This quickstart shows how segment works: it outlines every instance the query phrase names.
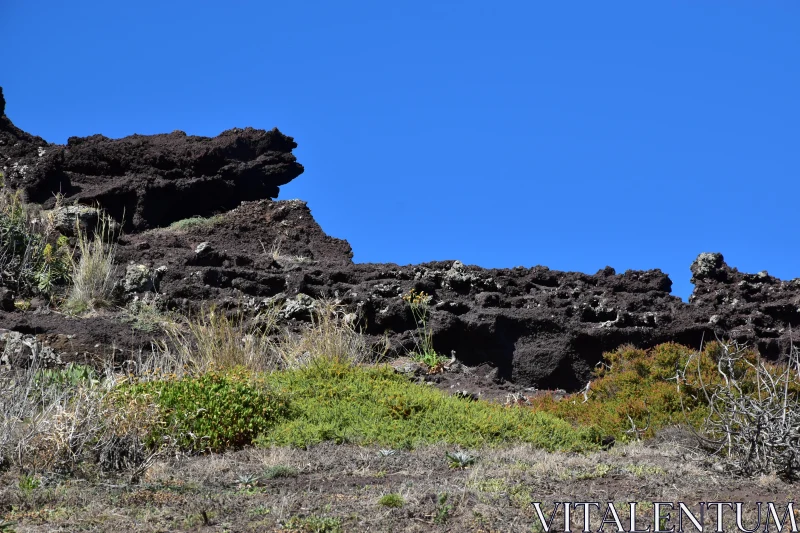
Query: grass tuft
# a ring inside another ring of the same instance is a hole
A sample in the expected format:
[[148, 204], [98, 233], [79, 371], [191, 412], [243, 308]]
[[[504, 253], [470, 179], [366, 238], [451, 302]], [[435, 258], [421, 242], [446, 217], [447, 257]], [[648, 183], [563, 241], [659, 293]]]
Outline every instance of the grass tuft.
[[404, 498], [400, 494], [394, 493], [386, 494], [379, 498], [378, 504], [385, 507], [394, 508], [398, 508], [402, 507], [405, 503]]
[[222, 221], [223, 217], [219, 215], [209, 217], [192, 217], [173, 222], [169, 227], [170, 229], [182, 231], [187, 231], [198, 228], [205, 227], [210, 227], [217, 224]]
[[112, 222], [107, 216], [103, 215], [100, 223], [91, 238], [79, 225], [76, 225], [77, 248], [79, 255], [78, 261], [72, 259], [72, 287], [64, 305], [66, 310], [75, 314], [81, 313], [110, 305], [113, 282], [114, 261], [116, 246], [112, 232]]

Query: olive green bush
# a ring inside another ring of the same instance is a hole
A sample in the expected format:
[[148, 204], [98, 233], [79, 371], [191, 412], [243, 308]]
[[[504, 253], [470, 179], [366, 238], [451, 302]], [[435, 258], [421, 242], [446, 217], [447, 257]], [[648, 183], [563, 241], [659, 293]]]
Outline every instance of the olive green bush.
[[280, 396], [268, 391], [262, 382], [244, 369], [235, 369], [228, 371], [212, 370], [196, 376], [186, 376], [179, 378], [172, 375], [160, 380], [144, 381], [123, 386], [119, 390], [118, 401], [123, 404], [142, 403], [156, 405], [157, 420], [152, 423], [143, 441], [148, 448], [156, 448], [167, 441], [188, 452], [218, 452], [251, 444], [256, 437], [265, 431], [278, 419], [286, 415], [286, 403]]

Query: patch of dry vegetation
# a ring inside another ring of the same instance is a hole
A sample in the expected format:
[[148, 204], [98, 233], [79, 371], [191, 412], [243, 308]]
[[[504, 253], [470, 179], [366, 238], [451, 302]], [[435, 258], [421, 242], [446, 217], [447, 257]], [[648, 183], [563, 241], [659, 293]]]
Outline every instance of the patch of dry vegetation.
[[108, 307], [111, 303], [111, 297], [114, 281], [113, 277], [114, 269], [115, 245], [111, 219], [105, 215], [101, 215], [98, 227], [92, 235], [88, 235], [80, 226], [76, 225], [76, 244], [78, 259], [71, 258], [72, 271], [71, 276], [72, 284], [64, 305], [65, 309], [76, 314], [102, 307]]
[[[797, 486], [775, 478], [732, 479], [697, 451], [666, 443], [632, 443], [607, 451], [588, 454], [551, 453], [526, 445], [473, 450], [482, 459], [467, 469], [451, 469], [445, 455], [452, 447], [429, 446], [384, 456], [378, 448], [324, 443], [306, 450], [291, 448], [250, 449], [206, 456], [166, 456], [156, 459], [135, 485], [124, 479], [108, 478], [104, 484], [69, 483], [33, 475], [32, 483], [11, 470], [0, 475], [0, 521], [14, 522], [19, 531], [49, 531], [74, 528], [74, 523], [93, 530], [164, 531], [200, 529], [206, 516], [209, 530], [254, 531], [304, 531], [304, 526], [338, 527], [343, 531], [530, 531], [536, 521], [533, 503], [538, 502], [549, 512], [554, 501], [612, 501], [624, 510], [628, 501], [639, 502], [644, 512], [651, 501], [736, 501], [746, 494], [746, 501], [775, 501], [785, 505], [786, 495], [795, 494]], [[403, 499], [402, 507], [382, 506], [379, 501], [392, 493]], [[264, 475], [277, 466], [293, 470], [294, 474], [284, 477]], [[754, 510], [748, 507], [745, 518], [747, 524], [755, 524]], [[582, 517], [576, 513], [573, 531], [582, 531]], [[651, 525], [643, 514], [642, 528]]]

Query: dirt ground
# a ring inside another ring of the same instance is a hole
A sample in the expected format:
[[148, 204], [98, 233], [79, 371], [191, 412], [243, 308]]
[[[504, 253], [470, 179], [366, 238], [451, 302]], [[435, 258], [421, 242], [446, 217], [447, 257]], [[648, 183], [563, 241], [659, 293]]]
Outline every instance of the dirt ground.
[[[195, 457], [156, 457], [138, 481], [125, 477], [58, 478], [7, 471], [0, 476], [0, 531], [33, 532], [117, 531], [136, 532], [194, 531], [199, 532], [424, 532], [541, 532], [534, 505], [538, 501], [548, 517], [554, 502], [599, 502], [603, 509], [612, 501], [627, 525], [628, 502], [639, 502], [641, 526], [652, 516], [652, 502], [683, 502], [690, 506], [713, 501], [745, 503], [745, 520], [756, 520], [754, 502], [772, 502], [783, 507], [800, 493], [800, 486], [767, 476], [756, 479], [739, 479], [692, 448], [685, 434], [675, 431], [662, 434], [657, 440], [614, 447], [609, 450], [588, 455], [549, 453], [523, 446], [468, 451], [476, 462], [463, 468], [452, 468], [445, 454], [456, 450], [442, 446], [407, 451], [324, 444], [305, 450], [283, 448], [247, 449], [222, 455]], [[583, 530], [583, 516], [574, 510], [575, 531]], [[592, 517], [593, 529], [598, 527], [600, 518]]]

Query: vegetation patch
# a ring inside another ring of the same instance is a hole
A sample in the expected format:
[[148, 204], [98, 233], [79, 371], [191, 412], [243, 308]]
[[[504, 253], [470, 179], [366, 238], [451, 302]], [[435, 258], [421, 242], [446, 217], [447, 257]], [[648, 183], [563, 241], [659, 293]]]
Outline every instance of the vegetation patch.
[[31, 295], [40, 294], [50, 297], [57, 287], [65, 285], [70, 280], [71, 264], [71, 254], [66, 237], [60, 235], [54, 228], [51, 220], [35, 212], [23, 202], [21, 191], [12, 191], [2, 185], [2, 173], [0, 173], [0, 284], [14, 289], [18, 295]]
[[266, 480], [280, 478], [286, 478], [297, 477], [298, 473], [297, 469], [290, 466], [282, 465], [277, 465], [270, 467], [266, 468], [262, 474], [261, 478]]
[[270, 388], [290, 400], [289, 415], [267, 428], [256, 442], [263, 446], [286, 445], [305, 447], [324, 441], [376, 444], [388, 448], [412, 448], [427, 444], [442, 443], [466, 447], [475, 447], [525, 441], [546, 450], [566, 450], [579, 451], [595, 449], [600, 445], [601, 434], [593, 428], [577, 428], [551, 414], [518, 407], [507, 407], [482, 401], [466, 402], [429, 387], [413, 383], [386, 367], [362, 367], [321, 359], [304, 368], [273, 373], [265, 378]]
[[149, 431], [144, 440], [149, 448], [157, 447], [165, 441], [172, 441], [181, 449], [196, 452], [217, 452], [246, 445], [286, 414], [286, 404], [279, 396], [270, 392], [248, 372], [239, 369], [225, 372], [210, 371], [200, 375], [178, 378], [171, 376], [166, 380], [142, 382], [121, 386], [118, 396], [118, 401], [154, 403], [158, 408], [159, 419]]
[[329, 517], [312, 515], [307, 517], [294, 516], [289, 519], [284, 526], [286, 531], [302, 533], [340, 533], [342, 530], [342, 522], [340, 518], [334, 517]]
[[91, 237], [77, 225], [76, 230], [78, 260], [73, 259], [70, 255], [72, 286], [64, 306], [69, 312], [77, 314], [97, 308], [110, 306], [112, 300], [113, 278], [116, 247], [114, 240], [112, 220], [103, 214], [99, 226]]
[[404, 498], [400, 494], [394, 493], [384, 494], [378, 501], [378, 504], [385, 507], [394, 508], [398, 508], [402, 507], [405, 503]]
[[709, 343], [701, 353], [675, 343], [665, 343], [646, 351], [629, 346], [604, 354], [605, 362], [597, 371], [587, 390], [557, 400], [547, 395], [532, 399], [533, 410], [550, 413], [576, 424], [598, 426], [603, 433], [624, 441], [653, 437], [658, 430], [673, 425], [686, 424], [699, 429], [709, 413], [708, 404], [702, 390], [703, 384], [718, 383], [721, 378], [717, 373], [716, 359], [721, 349], [719, 343]]
[[223, 217], [219, 215], [209, 217], [191, 217], [174, 222], [168, 227], [175, 230], [186, 231], [198, 228], [206, 227], [210, 227], [222, 221]]

